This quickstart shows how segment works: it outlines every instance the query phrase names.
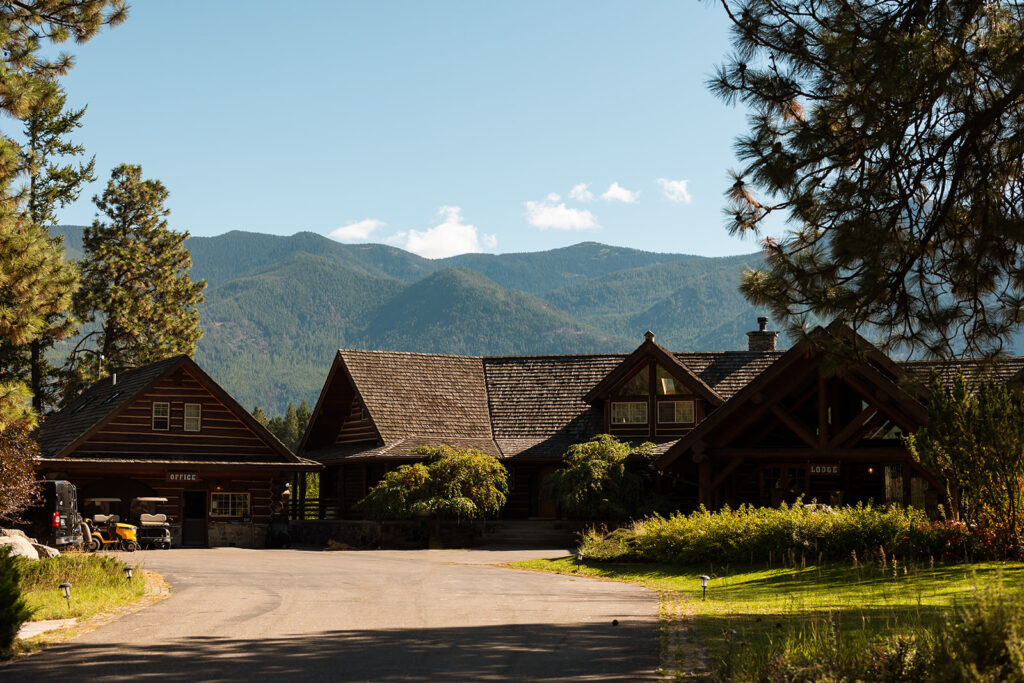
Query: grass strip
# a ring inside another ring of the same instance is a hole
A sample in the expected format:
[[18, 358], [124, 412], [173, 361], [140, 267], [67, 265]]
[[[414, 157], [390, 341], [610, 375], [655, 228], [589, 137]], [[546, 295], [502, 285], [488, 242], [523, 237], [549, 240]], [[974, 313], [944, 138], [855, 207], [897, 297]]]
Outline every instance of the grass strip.
[[[605, 578], [639, 584], [661, 592], [659, 643], [663, 668], [678, 678], [696, 673], [678, 644], [686, 639], [680, 632], [691, 624], [707, 652], [710, 665], [718, 678], [744, 680], [763, 670], [769, 660], [782, 652], [806, 652], [809, 656], [834, 658], [838, 661], [850, 661], [880, 647], [881, 639], [902, 635], [925, 635], [934, 630], [953, 606], [970, 597], [978, 589], [1001, 583], [1009, 588], [1024, 583], [1024, 564], [993, 562], [919, 566], [880, 557], [868, 564], [854, 562], [780, 568], [738, 567], [690, 567], [662, 564], [621, 564], [581, 562], [571, 557], [552, 560], [532, 560], [509, 563], [512, 567]], [[701, 597], [700, 574], [712, 576], [706, 600]]]
[[[139, 570], [129, 582], [125, 575], [126, 564], [113, 556], [68, 552], [56, 557], [37, 560], [19, 560], [22, 593], [33, 612], [32, 620], [85, 618], [133, 603], [146, 595], [146, 583]], [[60, 583], [72, 583], [70, 601], [64, 599], [59, 588]]]

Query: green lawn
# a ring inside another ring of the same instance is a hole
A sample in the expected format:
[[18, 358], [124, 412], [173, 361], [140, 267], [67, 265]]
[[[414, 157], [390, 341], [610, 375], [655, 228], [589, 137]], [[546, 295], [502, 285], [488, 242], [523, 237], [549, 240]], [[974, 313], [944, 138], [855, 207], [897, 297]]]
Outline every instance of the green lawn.
[[[604, 564], [588, 561], [579, 566], [573, 558], [537, 560], [512, 563], [513, 567], [599, 577], [641, 584], [661, 593], [661, 654], [666, 673], [687, 674], [678, 664], [687, 660], [678, 648], [685, 648], [685, 635], [691, 627], [704, 645], [712, 667], [721, 678], [747, 679], [762, 668], [771, 657], [783, 651], [805, 651], [810, 658], [831, 657], [848, 661], [887, 655], [877, 650], [888, 635], [929, 633], [957, 602], [969, 598], [975, 590], [1000, 582], [1010, 588], [1024, 584], [1024, 563], [991, 563], [892, 566], [891, 559], [883, 566], [880, 558], [870, 564], [840, 564], [772, 569], [735, 567], [698, 568], [659, 564]], [[701, 598], [700, 574], [712, 575], [706, 601]]]
[[[86, 554], [69, 552], [55, 558], [46, 558], [35, 561], [25, 560], [19, 562], [22, 593], [33, 612], [32, 620], [60, 619], [74, 617], [88, 617], [98, 613], [124, 606], [142, 598], [146, 593], [146, 583], [141, 571], [136, 569], [132, 581], [127, 581], [124, 572], [125, 564], [113, 557], [101, 554]], [[65, 581], [72, 584], [70, 603], [62, 596], [58, 586]]]

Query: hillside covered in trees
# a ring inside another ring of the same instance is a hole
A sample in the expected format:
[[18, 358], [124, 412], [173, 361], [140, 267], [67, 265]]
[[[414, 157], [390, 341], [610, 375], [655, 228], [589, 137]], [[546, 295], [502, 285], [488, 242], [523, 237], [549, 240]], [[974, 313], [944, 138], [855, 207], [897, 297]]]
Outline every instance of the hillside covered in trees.
[[[298, 233], [288, 237], [235, 231], [214, 237], [193, 237], [186, 241], [193, 257], [192, 278], [207, 280], [206, 301], [199, 306], [202, 336], [195, 359], [246, 406], [258, 405], [272, 415], [283, 413], [288, 402], [314, 404], [336, 349], [344, 347], [484, 355], [625, 352], [635, 348], [648, 328], [656, 332], [658, 341], [673, 349], [702, 350], [742, 349], [759, 313], [738, 294], [740, 272], [760, 262], [759, 255], [714, 258], [649, 252], [588, 242], [550, 251], [510, 254], [468, 254], [433, 260], [382, 244], [342, 244], [313, 233]], [[80, 257], [81, 227], [61, 226], [69, 258]]]

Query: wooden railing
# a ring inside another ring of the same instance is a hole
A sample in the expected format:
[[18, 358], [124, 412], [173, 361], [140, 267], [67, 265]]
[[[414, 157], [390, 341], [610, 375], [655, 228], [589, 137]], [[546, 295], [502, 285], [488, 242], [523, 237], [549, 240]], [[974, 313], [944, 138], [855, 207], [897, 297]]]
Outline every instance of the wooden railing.
[[289, 516], [291, 520], [308, 520], [337, 519], [339, 510], [338, 498], [307, 498], [303, 500], [293, 500], [290, 505]]

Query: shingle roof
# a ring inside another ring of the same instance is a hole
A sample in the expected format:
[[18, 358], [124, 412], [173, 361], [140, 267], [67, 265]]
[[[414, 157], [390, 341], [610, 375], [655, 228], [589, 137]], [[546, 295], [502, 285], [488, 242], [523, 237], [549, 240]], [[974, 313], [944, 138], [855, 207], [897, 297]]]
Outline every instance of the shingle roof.
[[1009, 382], [1024, 370], [1024, 357], [1007, 357], [987, 361], [981, 360], [926, 361], [903, 361], [897, 363], [912, 379], [927, 387], [934, 377], [938, 377], [945, 386], [950, 386], [955, 378], [962, 374], [970, 386], [975, 387], [986, 379], [1002, 383]]
[[388, 444], [408, 436], [435, 437], [492, 438], [482, 361], [480, 357], [381, 351], [341, 350], [339, 354], [382, 438]]
[[762, 352], [738, 351], [725, 351], [721, 352], [678, 352], [674, 354], [678, 359], [726, 400], [766, 369], [782, 355], [782, 351]]
[[[504, 457], [533, 458], [560, 458], [569, 446], [603, 430], [602, 411], [585, 402], [583, 397], [626, 359], [629, 354], [614, 354], [484, 357], [341, 349], [339, 355], [384, 443], [335, 445], [308, 450], [305, 454], [322, 462], [383, 457], [411, 457], [410, 449], [418, 445], [460, 444]], [[672, 354], [698, 377], [726, 400], [771, 364], [782, 352], [688, 352]], [[324, 415], [321, 419], [338, 419]]]
[[106, 419], [152, 382], [158, 379], [174, 366], [181, 362], [184, 356], [176, 356], [135, 369], [116, 374], [116, 385], [113, 376], [102, 379], [85, 389], [76, 399], [59, 411], [45, 418], [36, 434], [42, 455], [49, 456], [58, 453], [100, 422]]
[[575, 436], [590, 434], [601, 425], [602, 418], [593, 407], [583, 401], [584, 395], [622, 362], [624, 355], [620, 354], [577, 356], [501, 357], [483, 359], [487, 391], [490, 401], [490, 413], [495, 439], [549, 438], [558, 433], [568, 432]]

